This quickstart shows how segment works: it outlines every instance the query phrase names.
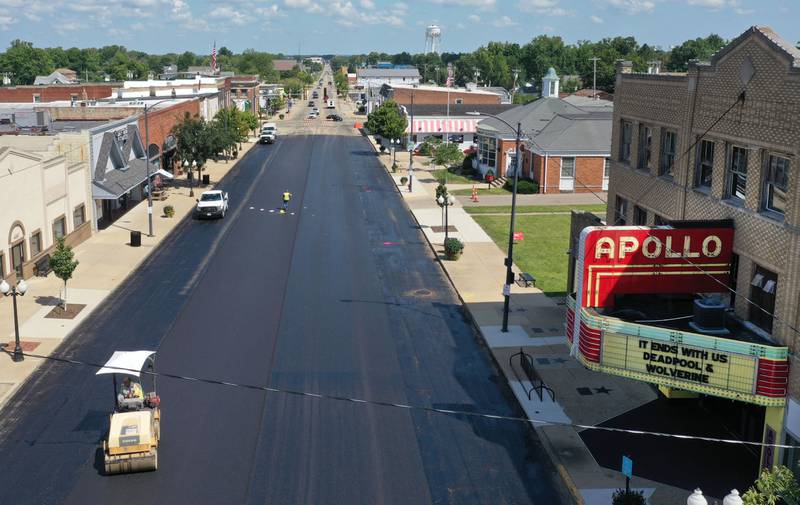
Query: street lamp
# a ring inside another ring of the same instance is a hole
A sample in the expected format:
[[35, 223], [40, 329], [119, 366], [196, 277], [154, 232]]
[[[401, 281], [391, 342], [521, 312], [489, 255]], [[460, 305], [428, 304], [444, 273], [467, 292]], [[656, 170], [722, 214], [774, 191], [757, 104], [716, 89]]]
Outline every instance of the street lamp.
[[[197, 164], [194, 159], [191, 163], [191, 168], [188, 160], [184, 160], [183, 166], [188, 172], [190, 192], [189, 195], [191, 197], [195, 196], [193, 190], [194, 186], [192, 181], [193, 177], [193, 172]], [[199, 180], [198, 181], [198, 188], [199, 186]], [[197, 178], [199, 179], [199, 174]]]
[[0, 291], [4, 296], [13, 296], [13, 309], [15, 336], [15, 347], [12, 356], [12, 361], [17, 362], [24, 361], [24, 357], [20, 342], [17, 307], [17, 296], [24, 296], [27, 290], [27, 284], [24, 279], [18, 282], [15, 287], [11, 287], [5, 279], [0, 282]]
[[448, 219], [448, 212], [449, 206], [452, 206], [455, 202], [455, 198], [447, 192], [445, 195], [441, 195], [437, 198], [437, 202], [439, 206], [445, 208], [445, 244], [448, 239], [449, 224]]
[[508, 253], [505, 259], [506, 273], [506, 277], [503, 289], [504, 301], [503, 318], [501, 332], [508, 332], [508, 323], [510, 303], [510, 296], [511, 284], [514, 280], [514, 276], [512, 268], [513, 258], [513, 252], [517, 188], [520, 169], [520, 144], [522, 136], [521, 123], [518, 121], [516, 129], [510, 124], [501, 118], [494, 115], [475, 111], [466, 113], [469, 115], [476, 116], [484, 116], [491, 117], [499, 121], [515, 131], [516, 135], [516, 139], [515, 144], [516, 154], [512, 194], [511, 214], [508, 243]]
[[171, 101], [172, 99], [168, 99], [160, 100], [152, 104], [145, 105], [144, 110], [145, 134], [146, 173], [147, 177], [148, 216], [149, 234], [147, 235], [151, 237], [154, 235], [153, 224], [153, 211], [152, 192], [150, 172], [150, 165], [151, 163], [149, 147], [149, 135], [148, 110], [163, 102]]

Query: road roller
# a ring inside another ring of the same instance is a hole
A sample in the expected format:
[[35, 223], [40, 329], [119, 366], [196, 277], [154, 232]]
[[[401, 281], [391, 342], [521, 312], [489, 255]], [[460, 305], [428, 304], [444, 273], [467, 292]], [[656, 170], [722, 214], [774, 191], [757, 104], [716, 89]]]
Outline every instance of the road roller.
[[[156, 394], [155, 351], [116, 351], [96, 375], [112, 374], [115, 399], [114, 411], [110, 416], [109, 432], [103, 443], [104, 455], [104, 466], [106, 475], [158, 470], [158, 446], [160, 438], [160, 397]], [[152, 388], [147, 392], [143, 389], [140, 377], [146, 367], [145, 375], [151, 378]], [[123, 376], [122, 380], [118, 383], [118, 376]]]

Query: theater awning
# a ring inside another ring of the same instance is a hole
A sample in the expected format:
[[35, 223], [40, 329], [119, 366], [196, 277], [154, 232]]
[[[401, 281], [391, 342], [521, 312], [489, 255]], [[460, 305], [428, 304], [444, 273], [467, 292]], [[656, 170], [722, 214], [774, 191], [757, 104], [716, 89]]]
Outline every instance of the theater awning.
[[[415, 119], [413, 122], [413, 133], [431, 133], [435, 134], [444, 133], [456, 134], [467, 133], [474, 133], [479, 120], [475, 119], [434, 119]], [[410, 133], [410, 129], [408, 126], [405, 132]]]

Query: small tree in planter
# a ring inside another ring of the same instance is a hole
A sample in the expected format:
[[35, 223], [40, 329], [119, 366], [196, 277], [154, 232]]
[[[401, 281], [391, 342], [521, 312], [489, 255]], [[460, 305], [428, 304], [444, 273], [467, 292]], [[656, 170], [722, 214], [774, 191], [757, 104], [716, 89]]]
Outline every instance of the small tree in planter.
[[622, 489], [617, 489], [612, 496], [612, 505], [646, 505], [646, 500], [642, 491], [631, 491], [626, 493], [626, 491]]
[[494, 174], [493, 170], [489, 169], [486, 173], [485, 175], [485, 179], [487, 183], [491, 186], [491, 183], [494, 179]]
[[464, 244], [458, 239], [454, 238], [449, 238], [445, 240], [444, 247], [445, 255], [448, 260], [458, 260], [462, 253], [464, 248]]
[[401, 185], [405, 186], [406, 185], [408, 181], [408, 177], [404, 176], [400, 178], [400, 181]]
[[57, 238], [57, 246], [49, 260], [49, 265], [56, 276], [64, 282], [64, 287], [63, 310], [67, 311], [67, 281], [71, 278], [74, 271], [77, 267], [79, 263], [74, 257], [74, 253], [70, 247], [66, 245], [63, 237]]
[[398, 167], [397, 163], [395, 162], [394, 161], [391, 167], [392, 171], [392, 172], [396, 172]]
[[165, 217], [170, 218], [174, 217], [175, 212], [174, 208], [172, 205], [168, 205], [164, 207], [164, 213]]

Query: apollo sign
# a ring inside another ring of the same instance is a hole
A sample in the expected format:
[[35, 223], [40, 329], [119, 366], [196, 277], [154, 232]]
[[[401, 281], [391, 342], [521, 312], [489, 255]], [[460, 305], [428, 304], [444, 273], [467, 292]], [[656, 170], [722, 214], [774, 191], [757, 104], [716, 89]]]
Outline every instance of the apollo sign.
[[728, 286], [734, 228], [704, 228], [642, 227], [624, 226], [620, 227], [589, 227], [584, 229], [580, 238], [578, 259], [576, 297], [581, 307], [602, 307], [610, 304], [615, 294], [638, 293], [694, 293], [725, 292]]

